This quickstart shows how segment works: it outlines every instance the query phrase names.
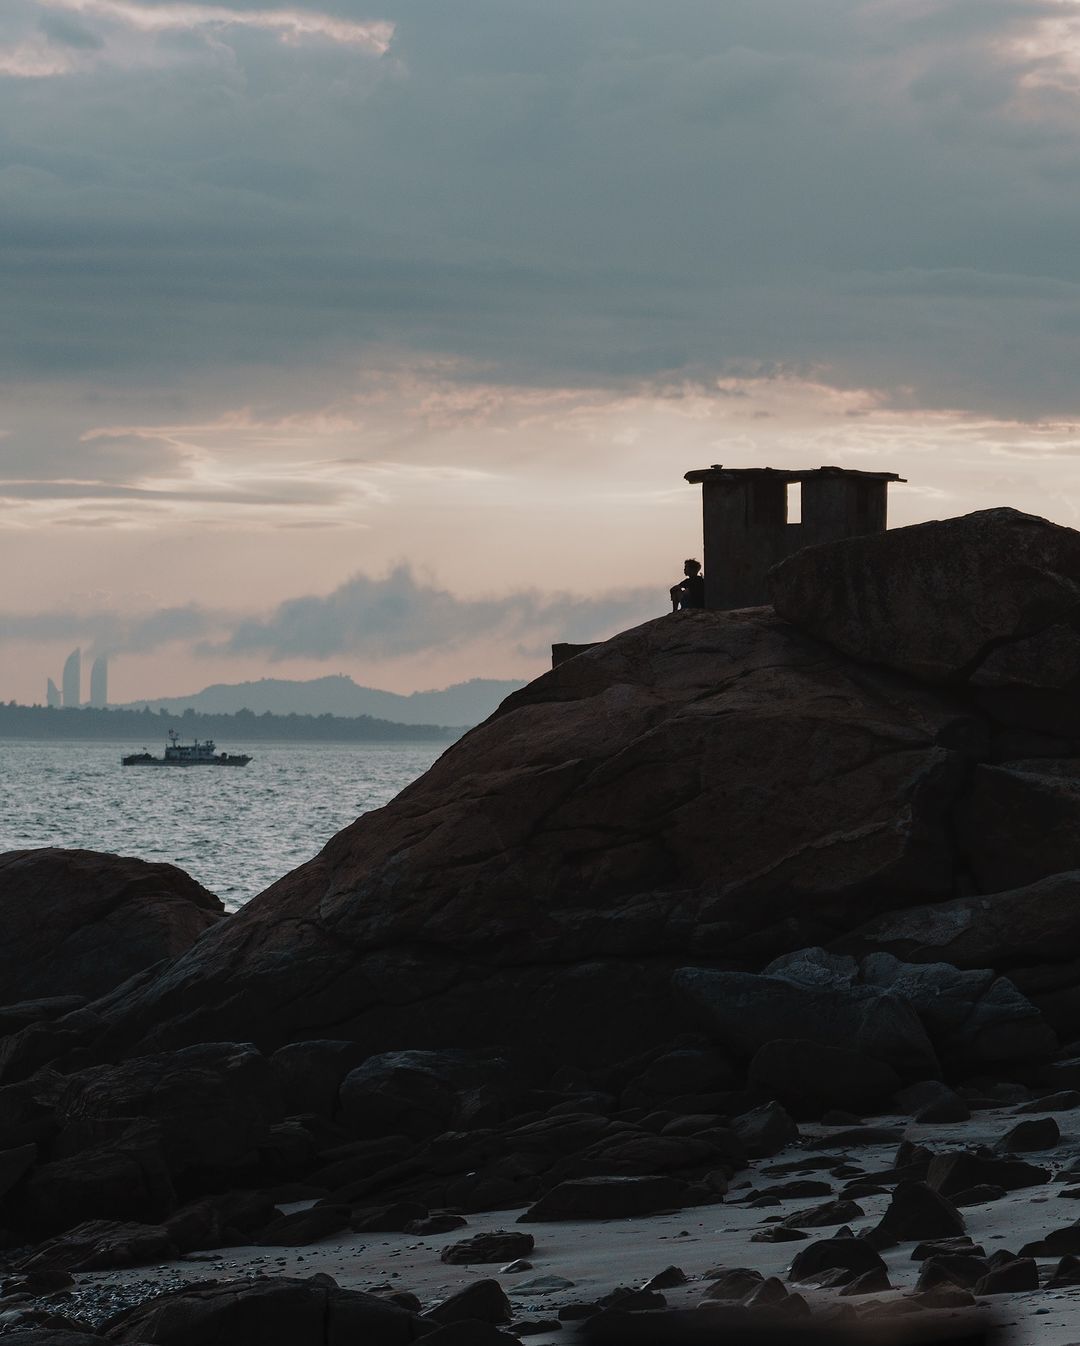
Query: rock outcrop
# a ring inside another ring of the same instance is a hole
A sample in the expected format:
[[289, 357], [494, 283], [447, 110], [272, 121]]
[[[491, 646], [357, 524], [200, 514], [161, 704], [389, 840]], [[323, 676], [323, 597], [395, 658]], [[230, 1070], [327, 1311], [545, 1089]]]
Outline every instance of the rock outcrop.
[[1080, 674], [1080, 533], [1005, 507], [803, 549], [770, 572], [770, 593], [776, 613], [846, 656], [885, 666], [931, 683], [970, 682], [983, 687], [1014, 686], [1061, 690], [1072, 686]]
[[696, 612], [664, 617], [584, 652], [508, 699], [495, 716], [461, 740], [396, 800], [340, 833], [316, 859], [285, 877], [151, 982], [108, 1005], [107, 1051], [170, 1046], [219, 1035], [275, 1047], [298, 1036], [347, 1038], [371, 1050], [529, 1041], [538, 1050], [557, 1040], [560, 1059], [602, 1060], [670, 1038], [693, 1022], [669, 987], [672, 968], [694, 961], [733, 960], [745, 965], [859, 925], [882, 909], [953, 897], [955, 860], [952, 815], [986, 735], [980, 718], [947, 697], [839, 658], [766, 612]]
[[[22, 901], [5, 958], [28, 966], [17, 1005], [0, 1012], [0, 1177], [8, 1186], [0, 1243], [55, 1235], [52, 1256], [111, 1258], [158, 1239], [186, 1251], [233, 1239], [287, 1246], [339, 1229], [449, 1231], [477, 1210], [530, 1208], [529, 1220], [595, 1218], [720, 1201], [736, 1172], [798, 1140], [801, 1121], [896, 1101], [939, 1126], [996, 1101], [1031, 1102], [1007, 1073], [1058, 1091], [1080, 1087], [1080, 1062], [1044, 1062], [1080, 1028], [1080, 720], [1054, 708], [1076, 700], [1068, 635], [1080, 593], [1080, 535], [1006, 510], [800, 552], [775, 572], [779, 617], [770, 609], [672, 614], [582, 651], [513, 696], [389, 805], [363, 817], [233, 917], [176, 870], [78, 853], [22, 853], [0, 859], [0, 900]], [[801, 1223], [843, 1223], [855, 1199], [901, 1181], [922, 1184], [963, 1207], [1028, 1180], [1031, 1165], [995, 1154], [941, 1159], [908, 1145], [891, 1169], [848, 1187]], [[74, 976], [127, 910], [138, 956], [121, 977], [118, 951], [100, 993]], [[826, 1143], [898, 1143], [898, 1128], [861, 1127], [848, 1115]], [[949, 1232], [938, 1201], [921, 1190], [901, 1192], [921, 1229]], [[45, 968], [33, 905], [61, 914], [50, 938], [63, 955]], [[150, 911], [173, 944], [149, 958]], [[782, 1220], [755, 1237], [799, 1240], [804, 1232]], [[317, 1202], [298, 1216], [277, 1209], [292, 1199]], [[880, 1274], [839, 1260], [818, 1270]]]
[[222, 902], [176, 866], [90, 852], [49, 848], [0, 854], [0, 919], [5, 935], [0, 945], [0, 990], [5, 1006], [41, 998], [67, 996], [98, 997], [150, 966], [185, 953], [201, 935], [220, 920], [224, 911]]
[[[1019, 732], [989, 715], [969, 677], [991, 656], [1068, 617], [1080, 594], [1080, 535], [1014, 511], [1000, 510], [805, 550], [774, 572], [781, 621], [769, 609], [672, 614], [585, 650], [517, 693], [391, 804], [361, 819], [156, 976], [97, 1007], [105, 1029], [87, 1034], [106, 1057], [222, 1037], [270, 1048], [316, 1036], [349, 1041], [360, 1052], [517, 1044], [584, 1064], [628, 1055], [700, 1027], [700, 1018], [672, 984], [679, 967], [760, 968], [770, 957], [807, 945], [831, 945], [870, 923], [903, 920], [903, 911], [996, 901], [994, 891], [1055, 882], [1054, 874], [1080, 869], [1080, 757], [1001, 761], [996, 749]], [[954, 959], [944, 952], [936, 960], [1000, 972], [996, 959]], [[778, 1040], [803, 1037], [778, 1024]]]

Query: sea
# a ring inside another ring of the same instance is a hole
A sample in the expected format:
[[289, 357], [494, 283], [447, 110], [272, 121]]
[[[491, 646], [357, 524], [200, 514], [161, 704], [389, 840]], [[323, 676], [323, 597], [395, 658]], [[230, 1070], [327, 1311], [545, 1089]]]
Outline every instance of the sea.
[[221, 898], [228, 910], [235, 910], [288, 871], [315, 855], [335, 833], [366, 812], [384, 805], [421, 774], [449, 747], [446, 741], [367, 744], [244, 744], [253, 759], [246, 767], [145, 768], [121, 766], [121, 755], [142, 751], [143, 743], [0, 740], [0, 851], [51, 846], [97, 850], [176, 864]]

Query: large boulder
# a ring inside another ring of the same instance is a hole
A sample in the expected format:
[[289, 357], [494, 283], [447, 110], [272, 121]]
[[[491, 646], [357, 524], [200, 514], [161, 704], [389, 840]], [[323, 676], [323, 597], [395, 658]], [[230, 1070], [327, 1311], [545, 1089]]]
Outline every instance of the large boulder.
[[758, 960], [861, 923], [880, 909], [950, 896], [953, 886], [952, 813], [973, 752], [985, 746], [977, 719], [944, 696], [846, 662], [762, 610], [671, 614], [591, 648], [516, 693], [389, 805], [366, 815], [333, 839], [318, 857], [278, 882], [145, 986], [110, 1000], [104, 1051], [171, 1045], [213, 1036], [243, 1037], [266, 1047], [321, 1035], [353, 1040], [368, 1051], [523, 1042], [570, 1060], [616, 1059], [670, 1040], [692, 1022], [670, 991], [670, 970], [699, 958]]
[[220, 900], [175, 866], [94, 852], [49, 848], [0, 854], [0, 920], [5, 936], [0, 945], [0, 986], [6, 1003], [37, 998], [102, 995], [145, 968], [188, 951], [201, 934], [220, 921], [225, 910]]
[[944, 902], [914, 905], [874, 917], [854, 931], [836, 940], [836, 948], [857, 956], [883, 950], [911, 963], [945, 961], [961, 969], [990, 968], [1001, 970], [1034, 964], [1069, 962], [1080, 945], [1080, 867], [1007, 890], [957, 898]]
[[[897, 670], [932, 683], [955, 683], [974, 678], [983, 685], [1018, 684], [1040, 690], [1070, 688], [1080, 675], [1080, 640], [1073, 628], [1080, 605], [1080, 533], [1005, 507], [806, 548], [779, 565], [769, 575], [770, 596], [777, 614], [846, 655]], [[1048, 672], [1047, 651], [1055, 656]]]
[[977, 766], [971, 787], [958, 810], [958, 839], [967, 856], [969, 868], [979, 891], [1019, 888], [1058, 873], [1080, 869], [1080, 759], [1068, 758], [1061, 760], [1032, 760]]
[[133, 1059], [103, 1068], [92, 1068], [69, 1076], [56, 1104], [57, 1136], [53, 1146], [58, 1155], [76, 1155], [107, 1137], [122, 1134], [134, 1118], [154, 1127], [164, 1161], [175, 1178], [191, 1172], [221, 1174], [247, 1159], [268, 1138], [271, 1124], [280, 1116], [281, 1106], [267, 1060], [249, 1044], [216, 1042]]

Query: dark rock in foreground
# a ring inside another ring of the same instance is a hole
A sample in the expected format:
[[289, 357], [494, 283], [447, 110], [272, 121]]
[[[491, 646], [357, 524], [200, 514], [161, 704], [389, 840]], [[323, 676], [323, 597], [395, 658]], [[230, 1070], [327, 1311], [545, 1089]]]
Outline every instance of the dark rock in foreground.
[[329, 1276], [318, 1275], [306, 1280], [267, 1277], [197, 1286], [151, 1300], [123, 1316], [105, 1335], [107, 1341], [158, 1344], [162, 1346], [205, 1346], [209, 1342], [229, 1342], [231, 1346], [324, 1346], [328, 1342], [362, 1341], [372, 1346], [407, 1346], [429, 1330], [420, 1317], [374, 1296], [339, 1288]]

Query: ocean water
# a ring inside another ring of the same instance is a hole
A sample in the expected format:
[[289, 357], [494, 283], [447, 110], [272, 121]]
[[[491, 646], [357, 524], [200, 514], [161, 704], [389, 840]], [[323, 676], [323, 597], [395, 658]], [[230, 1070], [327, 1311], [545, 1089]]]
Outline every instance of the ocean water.
[[230, 751], [248, 751], [254, 759], [244, 768], [122, 768], [121, 755], [142, 750], [144, 744], [0, 740], [0, 851], [51, 846], [92, 849], [177, 864], [217, 895], [233, 911], [285, 873], [316, 854], [330, 837], [361, 814], [383, 805], [424, 772], [448, 746], [446, 742], [365, 745], [277, 744], [228, 745]]

